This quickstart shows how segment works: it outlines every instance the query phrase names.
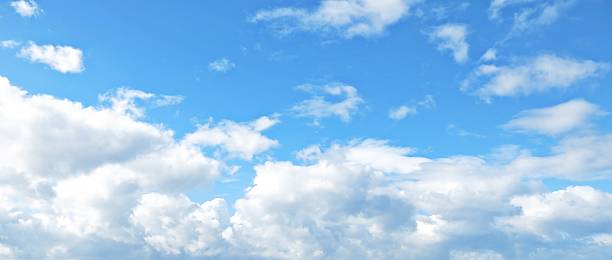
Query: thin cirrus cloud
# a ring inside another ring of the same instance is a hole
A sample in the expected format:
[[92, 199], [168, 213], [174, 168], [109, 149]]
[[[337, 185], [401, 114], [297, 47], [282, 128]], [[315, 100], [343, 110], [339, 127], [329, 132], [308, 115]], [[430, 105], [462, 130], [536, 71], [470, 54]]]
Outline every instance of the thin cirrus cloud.
[[501, 127], [508, 130], [521, 132], [541, 134], [555, 136], [579, 128], [583, 128], [589, 126], [589, 121], [595, 117], [609, 114], [601, 110], [598, 106], [581, 99], [576, 99], [550, 107], [537, 109], [533, 109], [520, 112], [516, 117]]
[[10, 4], [13, 8], [20, 16], [25, 17], [30, 17], [35, 16], [41, 12], [42, 12], [37, 3], [33, 0], [15, 0], [17, 1], [12, 1]]
[[219, 72], [227, 72], [235, 68], [236, 64], [230, 61], [230, 60], [226, 58], [222, 58], [209, 63], [209, 69], [210, 71]]
[[462, 24], [449, 24], [451, 23], [434, 27], [432, 31], [428, 33], [429, 36], [432, 41], [438, 44], [438, 49], [441, 51], [450, 51], [454, 59], [457, 63], [465, 63], [469, 58], [469, 45], [466, 41], [466, 39], [468, 32], [467, 26]]
[[179, 104], [183, 101], [184, 97], [175, 95], [158, 95], [135, 89], [127, 88], [123, 87], [103, 94], [98, 96], [98, 100], [102, 103], [108, 103], [111, 109], [118, 113], [127, 115], [134, 118], [139, 118], [143, 117], [145, 113], [145, 109], [141, 106], [137, 104], [137, 101], [150, 102], [155, 107], [159, 107], [170, 106]]
[[429, 109], [436, 106], [436, 102], [431, 95], [425, 95], [424, 99], [415, 104], [410, 106], [406, 105], [402, 105], [398, 107], [390, 109], [387, 117], [394, 120], [401, 120], [405, 118], [409, 115], [416, 115], [421, 108], [425, 108]]
[[542, 54], [537, 56], [523, 59], [515, 59], [516, 61], [508, 65], [499, 66], [492, 64], [485, 64], [480, 66], [469, 76], [461, 83], [461, 89], [465, 91], [469, 91], [475, 87], [474, 93], [485, 101], [490, 102], [493, 97], [496, 97], [528, 95], [545, 92], [557, 89], [558, 90], [567, 89], [574, 86], [581, 81], [590, 78], [600, 75], [608, 71], [610, 66], [608, 63], [598, 62], [591, 60], [581, 60], [569, 57], [563, 57], [551, 54]]
[[[311, 98], [303, 101], [293, 106], [291, 110], [299, 117], [309, 117], [314, 119], [314, 125], [318, 124], [321, 119], [329, 117], [337, 117], [346, 122], [350, 121], [352, 117], [359, 109], [364, 102], [364, 100], [360, 97], [356, 88], [345, 84], [338, 83], [321, 86], [311, 85], [303, 85], [296, 88], [314, 95]], [[328, 99], [339, 98], [341, 99], [335, 102]]]
[[383, 1], [375, 0], [323, 0], [316, 8], [312, 9], [286, 7], [259, 11], [250, 20], [253, 22], [270, 22], [278, 33], [283, 34], [288, 34], [296, 30], [309, 31], [323, 33], [337, 33], [341, 36], [347, 38], [352, 38], [357, 36], [366, 37], [374, 36], [383, 33], [386, 27], [396, 23], [402, 18], [408, 15], [411, 7], [421, 1], [417, 0], [387, 0]]
[[45, 64], [52, 69], [64, 74], [69, 73], [79, 73], [85, 70], [83, 62], [83, 54], [82, 50], [70, 46], [52, 45], [39, 45], [31, 41], [27, 46], [22, 48], [17, 55], [18, 57], [26, 59], [32, 62]]

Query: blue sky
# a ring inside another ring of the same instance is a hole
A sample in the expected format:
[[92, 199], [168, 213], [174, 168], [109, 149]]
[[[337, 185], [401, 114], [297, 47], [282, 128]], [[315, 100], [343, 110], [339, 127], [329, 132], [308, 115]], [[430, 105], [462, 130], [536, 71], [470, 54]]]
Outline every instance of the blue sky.
[[[610, 30], [612, 3], [602, 0], [539, 0], [441, 1], [418, 0], [216, 1], [49, 1], [17, 0], [0, 2], [0, 76], [0, 120], [7, 123], [0, 130], [0, 144], [8, 149], [0, 154], [1, 192], [8, 207], [0, 208], [0, 256], [7, 258], [123, 257], [162, 259], [187, 258], [295, 258], [540, 259], [559, 257], [602, 259], [612, 251], [612, 182], [611, 67], [612, 57]], [[20, 232], [41, 237], [31, 243], [15, 237]]]

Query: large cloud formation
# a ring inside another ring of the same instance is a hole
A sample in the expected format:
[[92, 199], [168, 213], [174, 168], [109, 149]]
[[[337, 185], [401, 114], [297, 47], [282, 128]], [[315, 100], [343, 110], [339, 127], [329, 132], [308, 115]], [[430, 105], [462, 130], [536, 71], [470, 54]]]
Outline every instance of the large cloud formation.
[[572, 180], [609, 179], [612, 167], [611, 135], [590, 133], [562, 137], [549, 154], [536, 156], [515, 147], [506, 147], [490, 155], [429, 158], [415, 156], [411, 148], [394, 146], [383, 140], [363, 139], [337, 144], [313, 146], [297, 153], [302, 161], [278, 161], [271, 159], [256, 163], [253, 184], [233, 206], [218, 197], [198, 204], [184, 194], [191, 189], [207, 184], [230, 167], [218, 156], [205, 154], [202, 148], [217, 147], [233, 158], [249, 160], [278, 143], [260, 132], [278, 123], [277, 119], [266, 117], [244, 123], [225, 121], [215, 125], [210, 123], [177, 140], [171, 130], [144, 122], [125, 109], [93, 107], [47, 95], [31, 95], [0, 78], [0, 181], [0, 257], [5, 258], [64, 259], [75, 258], [174, 259], [178, 258], [215, 259], [233, 258], [322, 259], [544, 259], [558, 257], [604, 259], [612, 253], [611, 204], [612, 194], [586, 186], [573, 186], [554, 191], [547, 190], [542, 180], [551, 177]]

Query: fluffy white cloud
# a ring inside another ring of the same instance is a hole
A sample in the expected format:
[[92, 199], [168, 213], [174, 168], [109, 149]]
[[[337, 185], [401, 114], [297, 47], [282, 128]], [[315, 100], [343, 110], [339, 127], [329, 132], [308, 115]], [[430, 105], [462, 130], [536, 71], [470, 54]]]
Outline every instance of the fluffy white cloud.
[[[356, 113], [360, 106], [364, 101], [359, 95], [357, 89], [352, 86], [341, 84], [333, 84], [329, 85], [321, 86], [305, 85], [298, 87], [298, 89], [314, 94], [315, 95], [311, 98], [293, 106], [292, 110], [300, 117], [313, 117], [317, 125], [319, 120], [328, 117], [335, 116], [339, 117], [342, 121], [348, 122], [354, 113]], [[342, 100], [335, 102], [327, 100], [326, 96], [329, 98], [334, 98], [343, 97]]]
[[172, 255], [178, 255], [182, 253], [195, 256], [209, 256], [222, 254], [225, 248], [222, 234], [229, 221], [229, 214], [224, 200], [216, 199], [197, 205], [184, 196], [171, 196], [155, 193], [144, 194], [139, 200], [138, 204], [133, 210], [130, 216], [130, 220], [133, 224], [142, 229], [146, 243], [156, 250]]
[[231, 62], [228, 58], [222, 58], [209, 63], [209, 70], [217, 72], [226, 72], [236, 67], [235, 63]]
[[447, 50], [452, 52], [454, 60], [458, 63], [463, 63], [467, 61], [469, 57], [469, 45], [466, 41], [466, 37], [468, 33], [467, 26], [460, 24], [445, 24], [434, 28], [429, 34], [432, 41], [438, 42], [438, 49], [442, 51], [446, 51]]
[[519, 113], [514, 119], [503, 125], [504, 128], [511, 130], [522, 132], [533, 132], [548, 135], [556, 135], [580, 128], [588, 126], [589, 120], [596, 116], [606, 115], [607, 113], [603, 111], [597, 106], [581, 99], [576, 99], [550, 107], [537, 109], [526, 110]]
[[606, 233], [612, 233], [612, 194], [599, 191], [587, 186], [576, 186], [549, 193], [532, 195], [518, 196], [511, 200], [511, 204], [522, 209], [519, 215], [500, 218], [497, 223], [512, 232], [530, 233], [548, 239], [564, 239], [568, 237], [579, 238]]
[[24, 17], [29, 17], [34, 16], [40, 13], [42, 11], [41, 10], [38, 5], [34, 0], [15, 0], [17, 1], [12, 1], [10, 4], [18, 14]]
[[349, 38], [360, 36], [366, 37], [381, 34], [389, 26], [396, 23], [408, 14], [410, 7], [421, 1], [419, 0], [323, 0], [318, 7], [313, 10], [298, 8], [280, 8], [260, 11], [250, 20], [254, 22], [273, 22], [277, 30], [282, 34], [286, 34], [296, 30], [300, 30], [320, 32], [338, 32], [344, 37]]
[[[0, 257], [36, 259], [108, 258], [147, 259], [179, 258], [384, 259], [445, 259], [449, 258], [542, 259], [569, 256], [603, 259], [610, 254], [611, 194], [588, 187], [574, 187], [548, 192], [540, 179], [550, 177], [569, 179], [610, 178], [612, 137], [608, 135], [567, 136], [547, 155], [534, 156], [519, 147], [507, 146], [490, 155], [429, 158], [414, 156], [411, 148], [391, 145], [384, 140], [366, 139], [327, 146], [312, 146], [299, 153], [304, 163], [270, 160], [254, 167], [256, 175], [251, 186], [232, 208], [219, 199], [195, 203], [182, 194], [209, 182], [225, 168], [224, 162], [205, 156], [200, 146], [219, 148], [243, 158], [256, 155], [263, 140], [269, 140], [260, 133], [279, 122], [272, 116], [244, 123], [226, 121], [201, 128], [179, 140], [167, 129], [140, 121], [127, 110], [104, 106], [92, 107], [46, 95], [29, 95], [0, 77], [0, 179]], [[243, 140], [234, 147], [228, 139]]]
[[609, 70], [609, 64], [587, 60], [579, 60], [567, 57], [561, 57], [548, 54], [544, 54], [505, 66], [487, 65], [482, 65], [465, 80], [462, 84], [462, 90], [468, 90], [478, 83], [483, 84], [476, 90], [476, 94], [486, 101], [490, 101], [491, 97], [498, 96], [510, 96], [527, 95], [535, 93], [549, 91], [555, 89], [566, 89], [575, 85], [582, 80], [602, 74]]
[[83, 63], [83, 54], [81, 50], [70, 46], [50, 45], [37, 45], [36, 43], [30, 42], [28, 46], [21, 49], [17, 56], [26, 59], [32, 62], [40, 63], [48, 65], [52, 69], [62, 73], [80, 73], [85, 69]]
[[253, 156], [278, 146], [278, 141], [266, 137], [260, 133], [276, 124], [280, 121], [276, 118], [262, 117], [252, 122], [238, 123], [227, 120], [223, 121], [218, 124], [207, 123], [199, 127], [197, 131], [186, 136], [183, 144], [207, 147], [214, 146], [218, 146], [231, 155], [229, 156], [238, 157], [247, 160], [251, 160]]

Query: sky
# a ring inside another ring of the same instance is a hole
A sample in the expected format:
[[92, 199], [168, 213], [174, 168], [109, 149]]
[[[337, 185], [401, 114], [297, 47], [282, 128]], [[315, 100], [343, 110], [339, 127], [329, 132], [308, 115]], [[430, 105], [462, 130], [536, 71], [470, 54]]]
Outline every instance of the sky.
[[0, 8], [0, 259], [608, 259], [612, 250], [612, 52], [612, 2], [604, 0], [506, 0], [460, 1], [409, 0], [107, 1], [2, 0]]

